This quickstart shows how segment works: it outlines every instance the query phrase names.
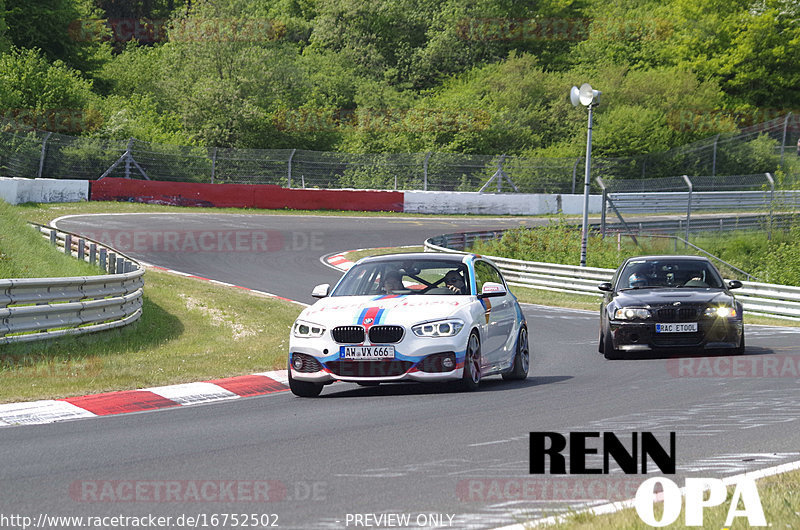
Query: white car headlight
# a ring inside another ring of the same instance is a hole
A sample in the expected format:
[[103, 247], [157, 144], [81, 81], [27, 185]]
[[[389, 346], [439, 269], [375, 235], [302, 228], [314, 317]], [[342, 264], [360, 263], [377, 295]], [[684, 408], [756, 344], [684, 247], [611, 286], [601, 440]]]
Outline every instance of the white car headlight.
[[635, 320], [637, 319], [641, 320], [648, 319], [652, 316], [648, 309], [641, 308], [623, 307], [615, 311], [614, 318], [616, 320]]
[[293, 333], [295, 337], [304, 338], [320, 338], [325, 332], [325, 328], [320, 325], [308, 322], [297, 320], [293, 327]]
[[704, 312], [704, 317], [736, 318], [737, 314], [735, 307], [722, 306], [717, 307], [707, 307]]
[[448, 337], [457, 335], [464, 326], [464, 324], [461, 320], [453, 319], [449, 319], [447, 320], [443, 320], [424, 323], [416, 325], [411, 328], [414, 334], [420, 337]]

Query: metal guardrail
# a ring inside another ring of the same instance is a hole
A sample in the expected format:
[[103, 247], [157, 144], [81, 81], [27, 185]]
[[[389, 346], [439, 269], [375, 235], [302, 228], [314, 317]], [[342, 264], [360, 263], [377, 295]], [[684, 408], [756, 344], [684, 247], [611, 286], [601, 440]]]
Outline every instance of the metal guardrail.
[[794, 209], [800, 207], [800, 193], [792, 191], [778, 191], [773, 194], [769, 191], [745, 191], [699, 192], [678, 192], [608, 193], [619, 211], [623, 213], [685, 212], [689, 203], [692, 211], [731, 210], [768, 211], [772, 205], [777, 205]]
[[18, 279], [0, 280], [0, 344], [41, 340], [68, 335], [82, 334], [120, 327], [134, 322], [141, 316], [144, 268], [135, 260], [101, 243], [53, 228], [31, 223], [38, 230], [66, 253], [91, 264], [97, 265], [109, 273], [104, 275], [75, 277]]
[[[510, 285], [553, 291], [601, 297], [603, 294], [597, 289], [598, 283], [611, 281], [615, 269], [609, 269], [525, 261], [493, 256], [487, 256], [500, 268]], [[745, 281], [741, 289], [736, 291], [736, 296], [743, 304], [744, 308], [749, 314], [800, 321], [800, 287]], [[425, 251], [453, 253], [461, 253], [477, 240], [495, 238], [504, 231], [485, 231], [447, 234], [427, 239], [424, 244]]]

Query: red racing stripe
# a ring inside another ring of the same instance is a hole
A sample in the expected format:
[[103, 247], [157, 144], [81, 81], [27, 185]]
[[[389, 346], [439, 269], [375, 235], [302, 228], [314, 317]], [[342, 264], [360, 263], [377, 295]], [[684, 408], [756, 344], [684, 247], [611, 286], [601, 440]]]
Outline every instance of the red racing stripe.
[[167, 399], [152, 392], [140, 390], [123, 391], [67, 398], [63, 400], [97, 415], [109, 415], [152, 410], [164, 408], [180, 406], [177, 402]]

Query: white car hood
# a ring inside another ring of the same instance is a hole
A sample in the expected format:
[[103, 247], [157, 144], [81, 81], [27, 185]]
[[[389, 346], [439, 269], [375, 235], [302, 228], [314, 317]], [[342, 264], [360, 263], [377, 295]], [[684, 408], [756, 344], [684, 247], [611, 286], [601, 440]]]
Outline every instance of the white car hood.
[[[389, 324], [409, 326], [420, 322], [446, 318], [451, 316], [468, 305], [476, 297], [461, 295], [411, 295], [378, 297], [373, 296], [356, 296], [328, 297], [320, 300], [303, 311], [298, 318], [313, 323], [330, 326], [365, 324]], [[374, 320], [365, 322], [364, 318]]]

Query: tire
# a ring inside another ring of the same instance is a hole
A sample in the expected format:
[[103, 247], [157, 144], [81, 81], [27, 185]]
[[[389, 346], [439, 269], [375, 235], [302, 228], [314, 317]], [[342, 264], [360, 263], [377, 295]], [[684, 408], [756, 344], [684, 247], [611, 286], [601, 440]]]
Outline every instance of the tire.
[[519, 332], [516, 345], [516, 351], [511, 370], [501, 375], [504, 380], [522, 380], [526, 379], [529, 371], [530, 357], [528, 335], [526, 326], [522, 326]]
[[321, 392], [324, 385], [320, 384], [296, 380], [292, 378], [290, 367], [288, 371], [289, 386], [292, 393], [300, 397], [317, 397]]
[[743, 355], [745, 352], [745, 336], [743, 331], [741, 338], [740, 345], [736, 348], [734, 350], [733, 354], [736, 355]]
[[478, 389], [481, 381], [481, 356], [480, 339], [477, 332], [473, 331], [470, 335], [466, 350], [461, 387], [465, 390], [470, 391], [474, 391]]
[[624, 358], [623, 354], [620, 350], [613, 348], [613, 342], [610, 331], [611, 330], [607, 330], [604, 334], [602, 342], [603, 346], [603, 354], [606, 359], [611, 360], [619, 360]]

